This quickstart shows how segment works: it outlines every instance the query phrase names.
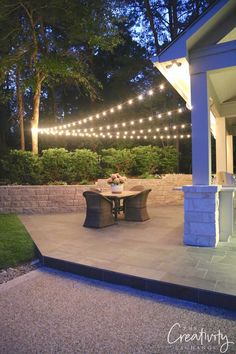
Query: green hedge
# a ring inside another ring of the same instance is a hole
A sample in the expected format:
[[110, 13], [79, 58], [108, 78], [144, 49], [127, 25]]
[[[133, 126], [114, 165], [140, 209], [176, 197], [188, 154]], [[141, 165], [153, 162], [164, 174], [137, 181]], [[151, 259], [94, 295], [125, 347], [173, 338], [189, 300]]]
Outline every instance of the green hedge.
[[107, 177], [112, 173], [118, 172], [127, 176], [150, 177], [156, 175], [175, 172], [177, 167], [178, 157], [176, 149], [172, 147], [142, 146], [129, 149], [117, 149], [111, 148], [102, 150], [100, 155], [87, 149], [78, 149], [73, 152], [70, 152], [63, 148], [45, 149], [40, 157], [34, 155], [30, 152], [26, 152], [15, 150], [10, 151], [4, 158], [0, 160], [0, 179], [2, 184], [71, 184], [75, 183], [86, 184], [100, 177]]

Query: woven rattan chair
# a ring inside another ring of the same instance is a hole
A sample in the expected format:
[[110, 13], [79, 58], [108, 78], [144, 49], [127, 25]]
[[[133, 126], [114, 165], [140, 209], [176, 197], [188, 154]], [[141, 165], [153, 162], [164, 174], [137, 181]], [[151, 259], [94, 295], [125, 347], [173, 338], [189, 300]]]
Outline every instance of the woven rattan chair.
[[130, 221], [144, 221], [149, 219], [149, 216], [147, 211], [147, 207], [146, 205], [148, 196], [151, 190], [152, 189], [148, 189], [143, 191], [142, 191], [136, 195], [126, 198], [124, 209], [125, 216], [125, 220]]
[[112, 225], [115, 223], [113, 214], [112, 213], [113, 204], [112, 203], [109, 199], [96, 192], [88, 191], [87, 191], [83, 193], [84, 198], [85, 196], [87, 206], [86, 213], [86, 217], [83, 226], [85, 227], [96, 228], [100, 228]]
[[129, 190], [134, 191], [144, 191], [145, 189], [146, 188], [142, 185], [138, 185], [134, 186]]

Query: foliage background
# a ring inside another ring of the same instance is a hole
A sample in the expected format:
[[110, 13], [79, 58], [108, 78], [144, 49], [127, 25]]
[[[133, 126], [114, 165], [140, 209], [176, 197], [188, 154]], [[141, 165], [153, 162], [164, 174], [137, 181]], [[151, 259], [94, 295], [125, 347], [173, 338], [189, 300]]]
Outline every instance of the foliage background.
[[139, 146], [134, 148], [114, 149], [115, 148], [102, 149], [100, 155], [88, 149], [77, 149], [74, 151], [69, 151], [64, 148], [57, 148], [44, 150], [41, 156], [36, 156], [29, 152], [25, 152], [16, 150], [12, 150], [0, 160], [0, 180], [1, 184], [86, 184], [93, 182], [99, 178], [106, 178], [112, 173], [118, 172], [127, 176], [135, 176], [143, 178], [154, 178], [161, 174], [176, 172], [178, 159], [178, 154], [176, 149], [172, 147], [165, 147], [161, 148], [154, 146]]

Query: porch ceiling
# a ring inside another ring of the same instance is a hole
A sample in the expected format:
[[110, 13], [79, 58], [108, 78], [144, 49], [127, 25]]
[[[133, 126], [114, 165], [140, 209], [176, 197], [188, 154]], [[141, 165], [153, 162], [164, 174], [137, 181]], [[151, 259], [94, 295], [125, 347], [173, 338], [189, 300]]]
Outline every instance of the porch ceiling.
[[209, 74], [209, 78], [213, 86], [219, 102], [220, 104], [235, 101], [236, 99], [236, 84], [235, 86], [236, 78], [236, 67], [233, 67], [229, 68], [220, 70], [212, 71]]

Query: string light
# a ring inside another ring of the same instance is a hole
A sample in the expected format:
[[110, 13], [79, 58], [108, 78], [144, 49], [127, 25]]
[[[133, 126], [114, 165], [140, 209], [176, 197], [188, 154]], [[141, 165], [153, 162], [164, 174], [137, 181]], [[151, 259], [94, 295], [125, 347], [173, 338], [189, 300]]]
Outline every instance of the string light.
[[159, 90], [149, 89], [146, 93], [138, 95], [136, 98], [132, 98], [117, 105], [106, 110], [101, 113], [97, 113], [93, 115], [89, 116], [91, 117], [81, 118], [80, 120], [76, 121], [66, 124], [53, 127], [49, 128], [40, 128], [43, 129], [53, 129], [58, 128], [61, 126], [64, 128], [68, 128], [70, 123], [71, 124], [75, 125], [78, 124], [82, 124], [82, 120], [84, 123], [88, 121], [86, 120], [92, 121], [94, 117], [95, 118], [99, 119], [102, 115], [103, 117], [110, 113], [114, 113], [117, 110], [121, 110], [125, 104], [131, 105], [132, 104], [133, 104], [136, 99], [139, 101], [143, 100], [146, 96], [152, 96], [154, 93], [159, 91], [162, 92], [164, 88], [164, 85], [162, 84], [160, 85], [159, 86]]
[[[93, 132], [97, 130], [101, 131], [105, 129], [111, 131], [112, 131], [112, 128], [116, 130], [116, 133], [120, 133], [115, 129], [118, 129], [119, 126], [122, 130], [122, 128], [127, 126], [125, 122], [121, 123], [112, 125], [101, 126], [89, 128], [77, 129], [78, 134], [79, 133], [87, 133], [88, 131]], [[162, 130], [164, 131], [175, 130], [178, 128], [180, 129], [184, 129], [189, 126], [191, 126], [190, 122], [189, 124], [171, 125], [163, 127], [156, 127], [154, 131], [159, 132]], [[69, 131], [68, 129], [64, 130], [58, 130], [56, 129], [52, 130], [49, 129], [45, 130], [39, 131], [40, 134], [55, 135], [61, 135], [64, 133]], [[142, 133], [147, 130], [148, 132], [152, 132], [151, 128], [146, 128], [138, 130]], [[135, 126], [135, 121], [131, 121], [130, 123], [133, 123], [132, 126]], [[72, 132], [76, 132], [73, 129]]]

